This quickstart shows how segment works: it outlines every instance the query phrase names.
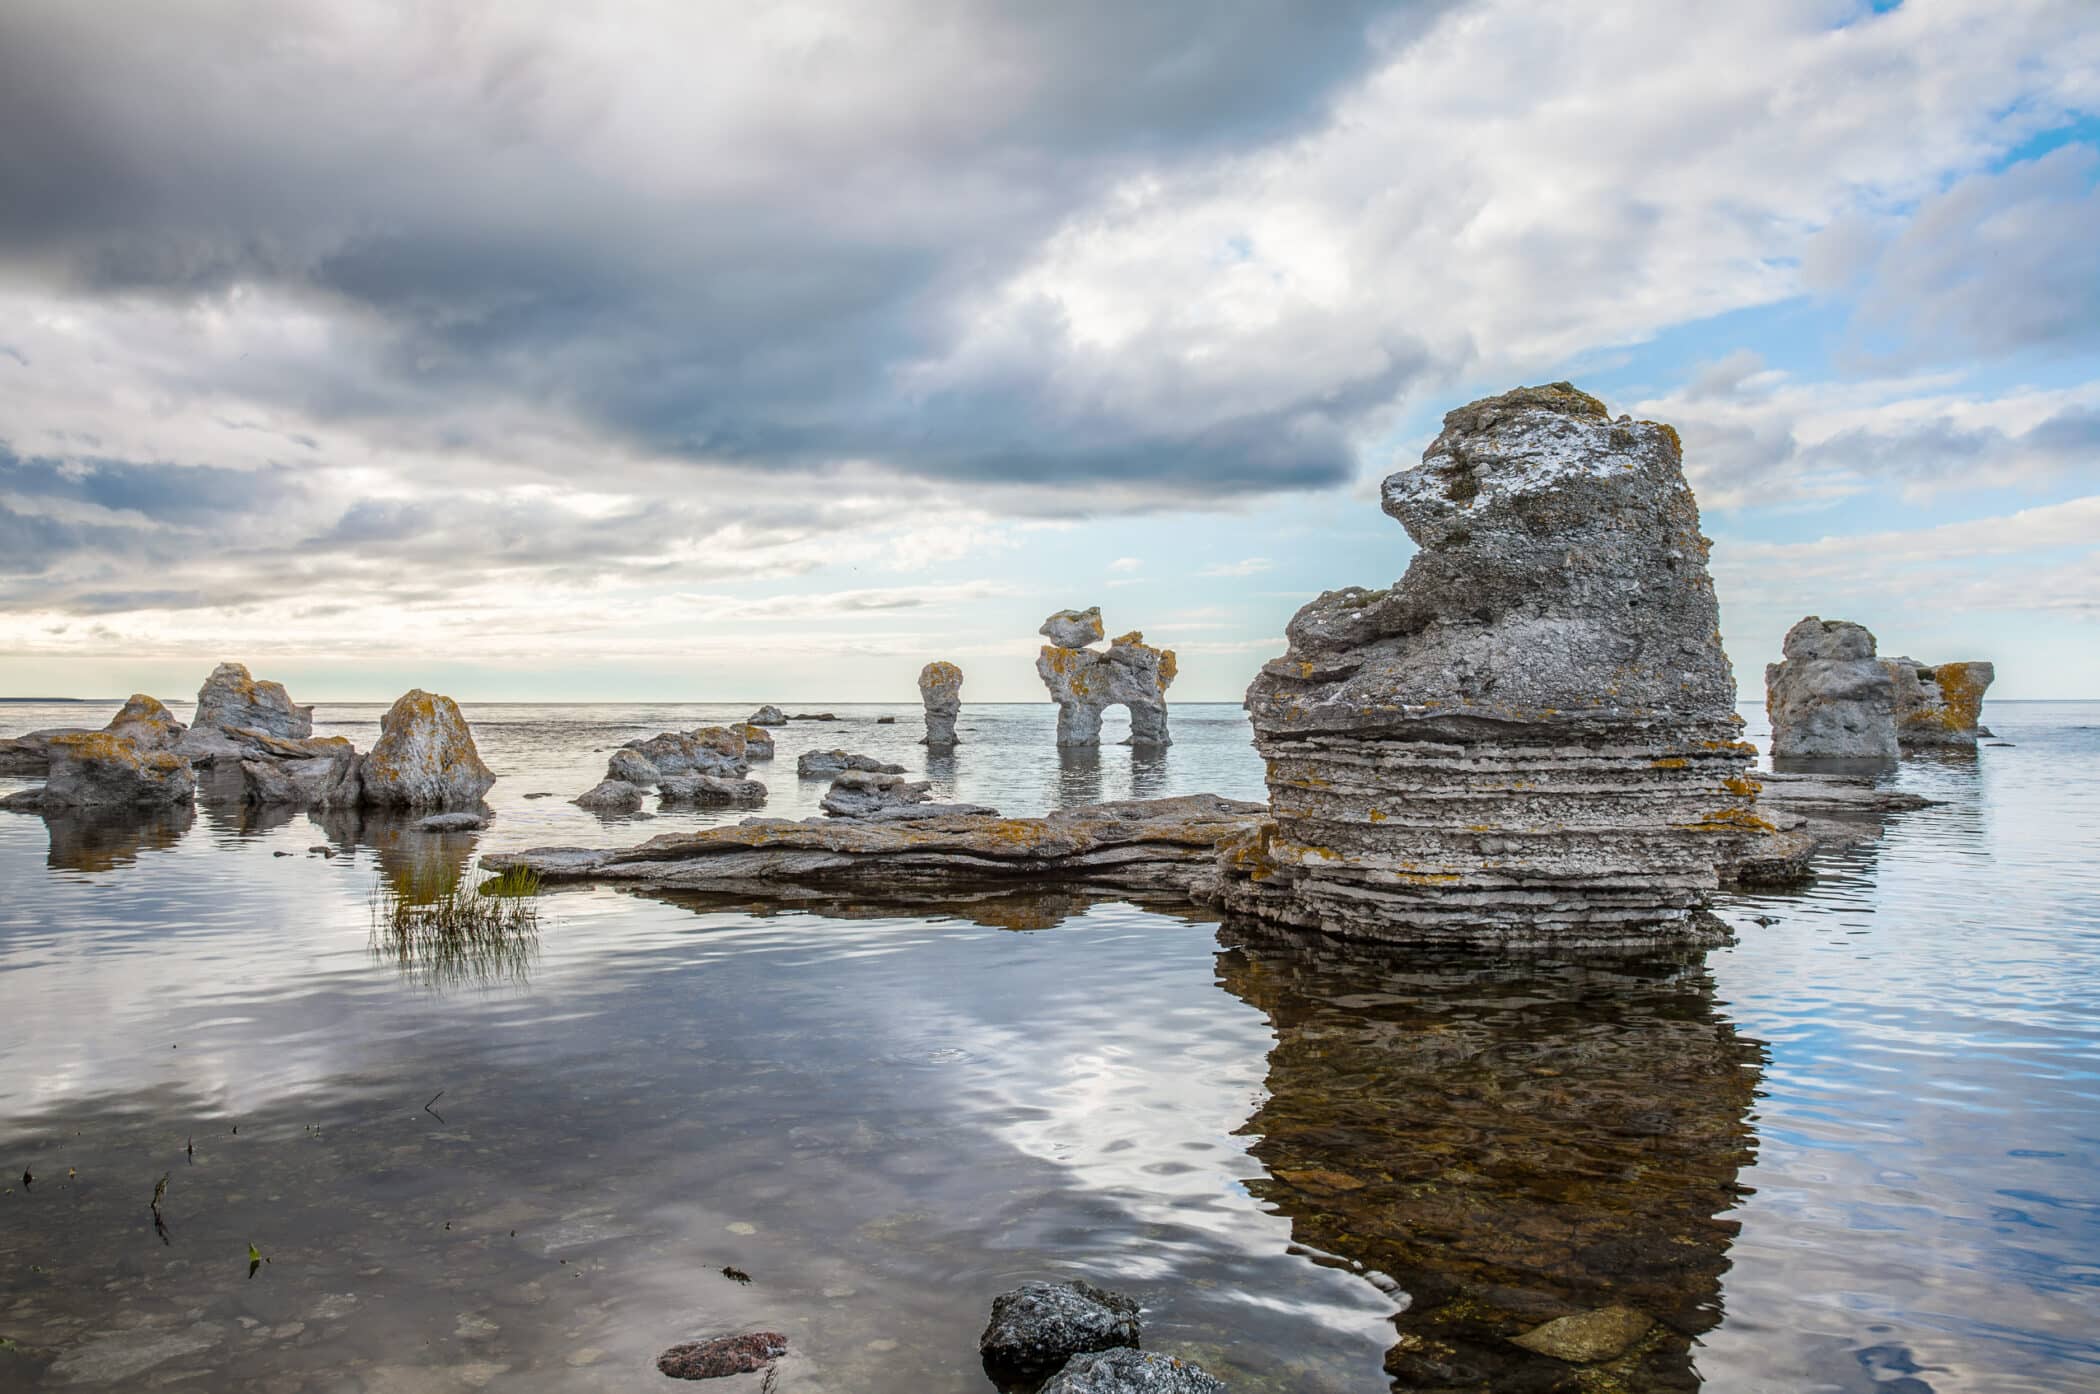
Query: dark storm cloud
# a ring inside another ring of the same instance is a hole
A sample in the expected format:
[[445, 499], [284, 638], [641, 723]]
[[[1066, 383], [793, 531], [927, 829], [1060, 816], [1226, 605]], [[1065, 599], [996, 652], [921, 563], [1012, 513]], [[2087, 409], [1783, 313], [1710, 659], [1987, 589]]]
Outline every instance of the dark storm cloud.
[[1224, 2], [994, 6], [918, 0], [850, 7], [843, 25], [769, 40], [749, 9], [628, 11], [662, 32], [597, 30], [571, 6], [403, 7], [385, 33], [357, 26], [337, 6], [187, 2], [140, 6], [29, 4], [0, 21], [0, 278], [65, 295], [208, 301], [247, 286], [298, 297], [331, 320], [333, 362], [243, 366], [240, 389], [330, 422], [384, 422], [389, 430], [473, 446], [475, 413], [523, 403], [569, 413], [609, 440], [671, 454], [801, 470], [859, 458], [925, 476], [1053, 484], [1116, 479], [1196, 497], [1328, 484], [1349, 474], [1348, 434], [1405, 379], [1386, 375], [1375, 394], [1334, 395], [1198, 420], [1147, 407], [1146, 384], [1173, 369], [1135, 351], [1116, 365], [1132, 389], [1117, 406], [1058, 393], [1062, 327], [1046, 320], [1032, 359], [914, 400], [898, 390], [899, 370], [951, 351], [977, 307], [1070, 215], [1122, 180], [1287, 137], [1319, 121], [1336, 93], [1440, 6]]

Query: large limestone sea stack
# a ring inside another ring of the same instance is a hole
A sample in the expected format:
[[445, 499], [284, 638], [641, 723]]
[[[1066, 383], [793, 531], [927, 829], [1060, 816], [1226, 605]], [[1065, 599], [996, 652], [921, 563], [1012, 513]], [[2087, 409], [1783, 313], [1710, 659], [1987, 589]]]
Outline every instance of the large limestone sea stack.
[[1713, 925], [1700, 908], [1732, 846], [1760, 827], [1743, 743], [1696, 504], [1682, 472], [1679, 439], [1668, 425], [1611, 417], [1599, 401], [1563, 383], [1512, 391], [1450, 412], [1420, 466], [1388, 477], [1382, 500], [1422, 549], [1392, 589], [1331, 591], [1302, 609], [1289, 625], [1289, 655], [1266, 665], [1246, 696], [1260, 752], [1266, 757], [1273, 818], [1256, 839], [1225, 859], [1222, 894], [1233, 907], [1292, 924], [1378, 939], [1589, 942], [1703, 937]]

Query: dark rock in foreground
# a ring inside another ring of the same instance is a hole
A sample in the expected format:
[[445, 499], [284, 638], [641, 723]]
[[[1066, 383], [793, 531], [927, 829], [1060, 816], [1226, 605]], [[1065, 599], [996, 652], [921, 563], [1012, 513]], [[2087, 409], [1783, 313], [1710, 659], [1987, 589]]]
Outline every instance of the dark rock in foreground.
[[1125, 1348], [1073, 1357], [1042, 1389], [1041, 1394], [1223, 1394], [1228, 1386], [1195, 1364], [1162, 1354]]
[[667, 1349], [658, 1357], [657, 1366], [661, 1373], [672, 1378], [691, 1380], [720, 1378], [764, 1370], [788, 1351], [787, 1338], [779, 1332], [755, 1332], [680, 1344]]
[[1720, 926], [1702, 908], [1734, 841], [1763, 830], [1745, 774], [1755, 751], [1743, 742], [1696, 503], [1684, 477], [1676, 432], [1660, 423], [1610, 417], [1601, 403], [1565, 383], [1517, 390], [1452, 411], [1419, 465], [1384, 481], [1384, 505], [1421, 547], [1392, 589], [1328, 592], [1291, 620], [1288, 656], [1269, 662], [1246, 695], [1257, 747], [1268, 763], [1273, 822], [1226, 861], [1219, 891], [1227, 906], [1282, 923], [1390, 941], [1577, 944], [1713, 938]]
[[1140, 1305], [1131, 1298], [1079, 1280], [1059, 1282], [1031, 1281], [994, 1299], [990, 1322], [980, 1337], [979, 1351], [994, 1379], [1037, 1379], [1059, 1369], [1074, 1355], [1136, 1345], [1140, 1337]]
[[992, 813], [956, 814], [905, 821], [882, 818], [748, 819], [738, 825], [664, 835], [627, 849], [542, 848], [483, 857], [490, 870], [527, 866], [549, 881], [625, 882], [688, 890], [780, 896], [861, 886], [975, 887], [1003, 883], [1074, 883], [1132, 891], [1187, 894], [1212, 876], [1220, 845], [1249, 838], [1265, 812], [1262, 806], [1209, 794], [1155, 800], [1111, 802], [1065, 810], [1038, 818], [1004, 818]]

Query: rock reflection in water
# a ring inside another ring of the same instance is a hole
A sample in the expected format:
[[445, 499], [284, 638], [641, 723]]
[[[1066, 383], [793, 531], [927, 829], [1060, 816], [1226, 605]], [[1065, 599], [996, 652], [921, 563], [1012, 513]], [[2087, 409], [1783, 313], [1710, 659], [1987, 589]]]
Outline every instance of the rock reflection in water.
[[[894, 919], [907, 916], [933, 921], [953, 920], [1001, 930], [1032, 931], [1052, 929], [1078, 917], [1096, 905], [1125, 901], [1130, 897], [1083, 889], [1019, 891], [989, 888], [977, 893], [950, 889], [935, 893], [909, 890], [893, 899], [857, 892], [850, 898], [834, 894], [753, 900], [726, 895], [678, 891], [638, 890], [633, 894], [690, 909], [696, 913], [733, 912], [761, 920], [787, 914], [803, 914], [844, 921]], [[1208, 915], [1169, 903], [1160, 909], [1190, 918]]]
[[[1720, 1322], [1720, 1281], [1737, 1224], [1722, 1217], [1744, 1193], [1736, 1178], [1755, 1150], [1748, 1114], [1764, 1053], [1720, 1016], [1702, 956], [1520, 963], [1394, 957], [1390, 952], [1233, 925], [1221, 933], [1220, 982], [1269, 1017], [1278, 1040], [1268, 1060], [1267, 1097], [1245, 1127], [1269, 1176], [1254, 1189], [1290, 1219], [1297, 1243], [1391, 1276], [1406, 1294], [1387, 1366], [1397, 1389], [1654, 1390], [1696, 1388], [1691, 1341]], [[1510, 1343], [1543, 1322], [1617, 1306], [1654, 1318], [1654, 1328], [1618, 1355], [1581, 1367]]]
[[93, 874], [133, 865], [142, 852], [171, 850], [189, 831], [195, 820], [195, 810], [187, 804], [150, 810], [71, 810], [44, 815], [49, 840], [48, 867]]

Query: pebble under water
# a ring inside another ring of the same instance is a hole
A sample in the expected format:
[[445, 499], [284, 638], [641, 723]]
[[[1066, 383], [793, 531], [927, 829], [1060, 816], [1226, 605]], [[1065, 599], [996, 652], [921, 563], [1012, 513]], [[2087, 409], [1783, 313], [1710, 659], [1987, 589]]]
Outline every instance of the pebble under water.
[[[2065, 1391], [2100, 1385], [2100, 704], [1991, 702], [1984, 717], [2007, 745], [1905, 763], [1894, 779], [1939, 803], [1901, 816], [1802, 892], [1724, 897], [1736, 944], [1709, 952], [1507, 962], [1414, 954], [1230, 924], [1198, 911], [1051, 892], [924, 905], [829, 904], [803, 909], [562, 888], [516, 931], [433, 944], [389, 935], [384, 897], [468, 879], [481, 852], [555, 843], [609, 845], [745, 815], [727, 810], [604, 819], [567, 805], [627, 737], [743, 717], [749, 706], [468, 706], [484, 758], [501, 776], [484, 833], [418, 834], [398, 823], [202, 807], [149, 820], [0, 818], [0, 1388], [237, 1391], [678, 1390], [655, 1366], [667, 1347], [742, 1332], [779, 1332], [790, 1348], [770, 1377], [779, 1394], [990, 1391], [975, 1345], [995, 1295], [1029, 1278], [1083, 1277], [1141, 1299], [1147, 1348], [1197, 1361], [1237, 1391], [1522, 1390]], [[781, 728], [766, 814], [808, 815], [825, 786], [795, 779], [797, 753], [837, 745], [899, 761], [949, 796], [1024, 814], [1085, 801], [1198, 792], [1261, 798], [1262, 772], [1237, 707], [1179, 705], [1171, 750], [1059, 756], [1049, 706], [966, 706], [955, 753], [928, 759], [915, 706], [831, 706], [843, 719]], [[1509, 1340], [1551, 1319], [1613, 1309], [1611, 1353], [1579, 1366]], [[106, 721], [114, 704], [0, 704], [0, 734]], [[369, 744], [384, 705], [321, 707], [316, 730]], [[701, 1387], [757, 1391], [756, 1372]]]

